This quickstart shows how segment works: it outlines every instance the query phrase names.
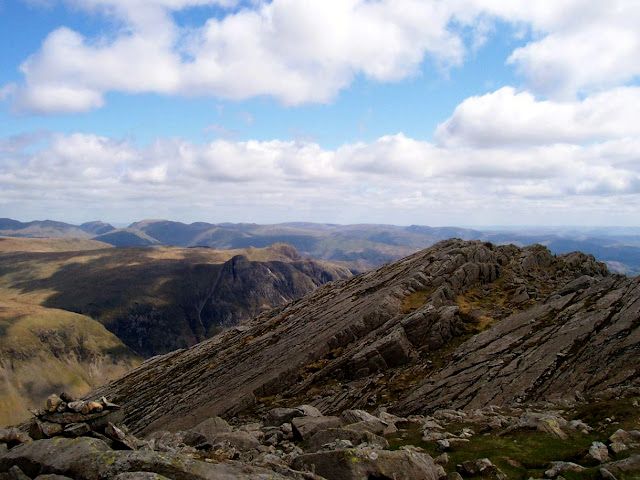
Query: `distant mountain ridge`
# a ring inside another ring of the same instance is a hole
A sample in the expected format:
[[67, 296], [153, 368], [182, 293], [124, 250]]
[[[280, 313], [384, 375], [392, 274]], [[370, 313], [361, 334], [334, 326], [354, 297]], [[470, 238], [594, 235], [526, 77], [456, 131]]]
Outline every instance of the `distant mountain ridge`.
[[248, 223], [222, 223], [216, 224], [204, 222], [185, 223], [158, 219], [134, 222], [125, 228], [120, 228], [98, 221], [75, 225], [47, 220], [24, 223], [9, 219], [0, 219], [0, 235], [31, 237], [72, 237], [92, 239], [118, 247], [142, 247], [160, 245], [186, 247], [207, 247], [219, 249], [262, 248], [277, 243], [291, 244], [303, 255], [325, 260], [342, 262], [354, 271], [365, 271], [396, 260], [448, 238], [490, 241], [497, 244], [514, 244], [522, 246], [538, 243], [547, 246], [555, 255], [578, 251], [592, 254], [605, 263], [614, 271], [632, 276], [640, 274], [640, 234], [633, 228], [603, 229], [585, 229], [583, 233], [573, 229], [550, 229], [543, 231], [514, 230], [504, 231], [493, 229], [484, 230], [454, 227], [433, 227], [417, 225], [403, 226], [368, 224], [343, 225], [296, 222], [267, 225]]

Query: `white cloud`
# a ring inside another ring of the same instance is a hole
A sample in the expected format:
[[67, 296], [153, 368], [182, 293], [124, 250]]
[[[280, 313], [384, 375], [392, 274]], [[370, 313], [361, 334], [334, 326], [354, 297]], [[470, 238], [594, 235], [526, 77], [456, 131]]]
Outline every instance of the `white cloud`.
[[[79, 8], [113, 17], [119, 26], [103, 36], [87, 38], [64, 27], [51, 32], [38, 51], [23, 63], [24, 82], [16, 91], [18, 107], [39, 112], [83, 111], [103, 106], [105, 92], [149, 92], [180, 95], [203, 95], [239, 99], [268, 94], [287, 104], [330, 101], [340, 90], [348, 86], [357, 74], [377, 81], [392, 82], [418, 73], [425, 56], [444, 66], [461, 65], [466, 49], [459, 25], [470, 26], [473, 33], [470, 48], [479, 48], [493, 31], [492, 23], [497, 19], [529, 29], [532, 39], [512, 52], [507, 61], [525, 78], [527, 87], [535, 93], [569, 99], [577, 94], [623, 84], [640, 75], [640, 3], [630, 0], [596, 2], [589, 0], [558, 0], [552, 3], [526, 0], [453, 0], [445, 2], [434, 0], [328, 0], [309, 2], [277, 0], [239, 7], [237, 0], [66, 0]], [[172, 13], [196, 5], [232, 6], [222, 18], [213, 17], [201, 26], [187, 28], [177, 24]]]
[[439, 125], [436, 132], [437, 141], [447, 145], [466, 145], [480, 147], [487, 147], [499, 145], [539, 145], [555, 143], [581, 143], [628, 136], [640, 137], [640, 123], [636, 121], [640, 96], [640, 87], [623, 87], [588, 96], [582, 100], [564, 101], [538, 100], [528, 91], [517, 92], [513, 87], [505, 87], [485, 95], [468, 98], [458, 105], [451, 117]]
[[[624, 140], [592, 145], [549, 145], [521, 150], [499, 147], [483, 149], [438, 146], [401, 135], [384, 136], [371, 143], [348, 144], [330, 151], [310, 142], [216, 140], [206, 144], [196, 144], [176, 139], [162, 139], [144, 148], [92, 134], [53, 135], [48, 143], [11, 142], [14, 147], [0, 151], [0, 209], [39, 212], [34, 216], [54, 216], [46, 212], [77, 212], [75, 205], [106, 217], [137, 218], [160, 212], [184, 218], [248, 219], [256, 221], [298, 219], [321, 220], [346, 221], [384, 221], [394, 223], [434, 223], [470, 223], [479, 211], [491, 211], [492, 220], [505, 223], [544, 212], [557, 218], [591, 208], [585, 219], [601, 210], [636, 205], [640, 196], [640, 177], [635, 150]], [[535, 200], [536, 214], [529, 211]], [[628, 220], [636, 214], [627, 212]]]
[[172, 1], [76, 0], [79, 7], [115, 17], [124, 23], [123, 27], [104, 37], [90, 38], [64, 27], [49, 33], [39, 50], [20, 66], [26, 80], [16, 92], [18, 105], [24, 109], [46, 113], [80, 111], [100, 107], [104, 102], [104, 94], [111, 91], [214, 96], [239, 99], [262, 95], [274, 96], [286, 104], [329, 101], [357, 75], [361, 74], [378, 81], [395, 81], [417, 73], [425, 55], [430, 55], [443, 66], [461, 64], [464, 54], [464, 46], [459, 36], [447, 28], [452, 14], [442, 3], [434, 0], [384, 0], [373, 2], [362, 0], [326, 0], [322, 2], [302, 2], [295, 0], [275, 0], [269, 3], [258, 1], [256, 7], [231, 11], [221, 19], [213, 17], [199, 28], [183, 28], [175, 23], [171, 13], [190, 6], [205, 4], [234, 5], [232, 1], [178, 0]]

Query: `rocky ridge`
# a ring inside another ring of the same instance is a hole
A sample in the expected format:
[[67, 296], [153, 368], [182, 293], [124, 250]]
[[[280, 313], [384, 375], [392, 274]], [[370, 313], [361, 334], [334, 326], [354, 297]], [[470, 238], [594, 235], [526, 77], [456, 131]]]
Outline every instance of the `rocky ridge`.
[[127, 422], [135, 432], [191, 427], [210, 415], [232, 416], [249, 408], [259, 413], [272, 406], [311, 403], [328, 415], [350, 408], [394, 407], [400, 398], [455, 358], [455, 347], [478, 332], [504, 323], [513, 312], [527, 311], [541, 298], [545, 298], [582, 277], [598, 282], [610, 277], [604, 266], [589, 256], [578, 254], [555, 257], [541, 246], [525, 248], [454, 240], [444, 242], [400, 261], [351, 279], [324, 286], [302, 299], [258, 317], [251, 322], [190, 348], [150, 360], [121, 379], [96, 392], [124, 403]]

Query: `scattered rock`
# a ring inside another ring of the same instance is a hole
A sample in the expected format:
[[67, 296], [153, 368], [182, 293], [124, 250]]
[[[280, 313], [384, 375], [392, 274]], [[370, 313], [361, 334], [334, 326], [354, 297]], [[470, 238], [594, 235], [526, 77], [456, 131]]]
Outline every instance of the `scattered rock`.
[[355, 431], [348, 426], [343, 428], [334, 428], [318, 431], [308, 440], [307, 452], [315, 452], [321, 449], [326, 445], [339, 440], [348, 440], [352, 445], [356, 445], [366, 444], [370, 447], [384, 449], [389, 447], [387, 440], [379, 436], [366, 431]]
[[143, 471], [153, 473], [159, 473], [165, 477], [177, 480], [200, 479], [233, 480], [282, 480], [288, 477], [266, 469], [244, 465], [236, 465], [224, 463], [212, 464], [191, 459], [186, 456], [172, 453], [159, 453], [148, 450], [127, 451], [123, 450], [112, 450], [101, 440], [85, 437], [71, 439], [58, 437], [53, 439], [39, 440], [27, 443], [14, 448], [0, 459], [0, 472], [5, 472], [15, 464], [31, 477], [47, 471], [65, 475], [78, 480], [98, 480], [113, 478], [122, 473]]
[[69, 477], [55, 474], [45, 474], [41, 475], [39, 475], [33, 480], [74, 480]]
[[570, 462], [556, 461], [558, 462], [551, 462], [551, 465], [549, 469], [545, 471], [545, 475], [549, 478], [553, 479], [565, 472], [574, 472], [578, 473], [583, 471], [585, 468], [577, 464]]
[[18, 466], [14, 466], [9, 469], [7, 473], [8, 475], [7, 480], [31, 480], [29, 476], [27, 476]]
[[241, 451], [254, 450], [258, 449], [260, 443], [253, 436], [246, 432], [237, 431], [235, 432], [225, 432], [217, 434], [212, 438], [212, 443], [216, 444], [223, 443], [227, 444]]
[[463, 476], [489, 478], [499, 480], [506, 480], [507, 476], [502, 472], [487, 458], [483, 458], [481, 459], [466, 461], [461, 464], [456, 466], [456, 470]]
[[312, 471], [329, 480], [351, 480], [372, 479], [419, 480], [438, 480], [440, 473], [430, 456], [426, 454], [405, 450], [391, 451], [368, 449], [346, 449], [305, 454], [298, 457], [294, 460], [292, 465], [293, 469]]
[[591, 445], [588, 452], [587, 457], [589, 459], [595, 461], [599, 463], [606, 463], [609, 459], [607, 446], [604, 443], [595, 441]]
[[451, 445], [450, 441], [447, 439], [441, 439], [436, 441], [438, 449], [438, 450], [442, 451], [446, 451], [450, 449]]
[[308, 439], [320, 430], [324, 430], [330, 428], [336, 428], [342, 426], [343, 422], [339, 417], [331, 416], [324, 416], [320, 417], [302, 417], [294, 418], [291, 423], [294, 436], [295, 439], [304, 441]]
[[625, 459], [619, 460], [602, 465], [607, 470], [615, 475], [616, 474], [636, 473], [640, 472], [640, 454], [634, 454]]
[[84, 423], [72, 423], [65, 426], [63, 432], [64, 436], [77, 437], [83, 436], [89, 433], [91, 429], [88, 424]]
[[285, 423], [289, 423], [295, 418], [305, 416], [299, 409], [293, 408], [279, 408], [281, 407], [270, 410], [266, 415], [264, 421], [265, 426], [279, 426]]
[[600, 468], [599, 471], [600, 478], [604, 480], [617, 480], [617, 478], [610, 472], [605, 468]]
[[61, 434], [64, 429], [64, 427], [60, 424], [43, 421], [36, 419], [31, 424], [29, 428], [29, 435], [34, 439], [38, 439], [49, 438]]
[[31, 437], [26, 433], [14, 427], [9, 428], [4, 428], [0, 429], [0, 443], [6, 443], [10, 450], [14, 446], [32, 441]]
[[63, 401], [58, 395], [54, 394], [52, 394], [47, 398], [46, 403], [46, 410], [51, 413], [56, 412], [58, 408]]
[[197, 425], [190, 430], [196, 432], [203, 434], [206, 437], [211, 441], [217, 434], [229, 432], [231, 431], [231, 428], [227, 422], [223, 419], [219, 417], [215, 416], [207, 419]]

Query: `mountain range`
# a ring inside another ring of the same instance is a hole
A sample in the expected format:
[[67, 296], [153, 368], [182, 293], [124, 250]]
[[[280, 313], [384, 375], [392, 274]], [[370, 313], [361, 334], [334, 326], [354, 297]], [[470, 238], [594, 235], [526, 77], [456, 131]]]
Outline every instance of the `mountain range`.
[[546, 245], [553, 253], [559, 254], [580, 251], [591, 254], [608, 265], [611, 270], [630, 275], [640, 274], [640, 230], [625, 228], [563, 228], [531, 229], [526, 227], [505, 229], [495, 228], [476, 229], [449, 227], [375, 225], [371, 224], [353, 225], [322, 224], [301, 222], [270, 225], [195, 222], [190, 224], [165, 220], [146, 220], [132, 223], [127, 228], [117, 228], [99, 221], [75, 225], [50, 221], [36, 221], [24, 223], [9, 219], [0, 219], [0, 235], [30, 237], [59, 237], [93, 239], [118, 247], [137, 247], [157, 245], [225, 249], [254, 247], [259, 248], [278, 243], [286, 243], [296, 248], [303, 256], [343, 263], [355, 272], [362, 272], [396, 260], [445, 239], [454, 238], [489, 241], [498, 244], [512, 243], [521, 246], [536, 244]]

